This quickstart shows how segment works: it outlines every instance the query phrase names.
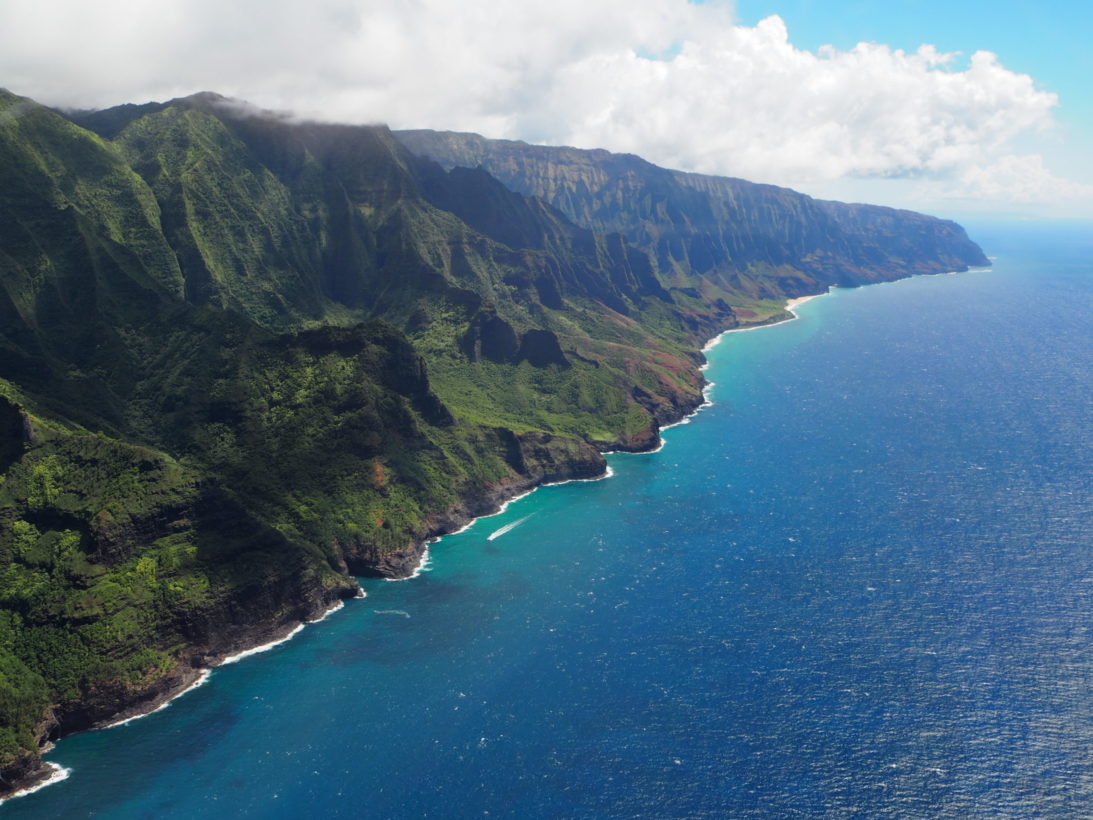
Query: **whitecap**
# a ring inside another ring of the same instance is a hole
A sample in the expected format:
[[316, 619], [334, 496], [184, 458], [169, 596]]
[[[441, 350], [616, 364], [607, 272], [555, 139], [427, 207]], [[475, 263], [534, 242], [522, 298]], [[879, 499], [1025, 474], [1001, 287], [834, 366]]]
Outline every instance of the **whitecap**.
[[231, 664], [250, 656], [267, 651], [279, 645], [288, 641], [304, 628], [304, 624], [299, 624], [284, 636], [262, 645], [241, 651], [226, 657], [220, 662], [220, 666]]
[[53, 763], [45, 763], [44, 765], [52, 769], [51, 774], [43, 780], [33, 785], [15, 792], [7, 797], [0, 798], [0, 805], [7, 801], [28, 795], [38, 791], [48, 786], [65, 780], [73, 770]]
[[99, 727], [105, 729], [126, 725], [136, 720], [161, 711], [171, 705], [176, 699], [189, 692], [201, 686], [207, 682], [211, 674], [211, 670], [207, 669], [202, 669], [195, 680], [188, 686], [155, 708]]

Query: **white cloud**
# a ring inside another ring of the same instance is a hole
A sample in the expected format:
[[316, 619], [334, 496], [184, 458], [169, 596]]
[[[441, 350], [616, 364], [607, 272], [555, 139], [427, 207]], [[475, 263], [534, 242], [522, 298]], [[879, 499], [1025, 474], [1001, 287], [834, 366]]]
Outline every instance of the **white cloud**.
[[1057, 203], [1061, 201], [1093, 201], [1093, 185], [1082, 184], [1056, 176], [1045, 167], [1043, 159], [1040, 155], [1014, 155], [1008, 154], [999, 157], [989, 165], [973, 164], [961, 170], [958, 181], [945, 193], [948, 197], [1016, 203]]
[[[949, 69], [950, 58], [927, 46], [912, 54], [864, 43], [845, 53], [828, 48], [817, 55], [791, 46], [781, 19], [772, 16], [753, 28], [727, 27], [705, 32], [701, 39], [687, 42], [679, 56], [669, 64], [649, 63], [626, 54], [570, 66], [563, 75], [566, 82], [550, 99], [551, 109], [560, 110], [567, 100], [585, 104], [567, 121], [565, 136], [582, 145], [597, 143], [653, 154], [677, 166], [797, 183], [849, 176], [896, 176], [947, 173], [1003, 148], [1017, 134], [1050, 126], [1055, 95], [1036, 90], [1030, 78], [1007, 71], [991, 53], [977, 52], [963, 72]], [[613, 114], [607, 119], [600, 114], [605, 103]]]
[[753, 27], [733, 25], [732, 8], [723, 1], [698, 5], [679, 0], [507, 0], [319, 0], [305, 5], [294, 0], [165, 0], [161, 2], [8, 0], [0, 6], [0, 84], [52, 104], [98, 106], [211, 90], [327, 119], [478, 131], [487, 135], [631, 151], [663, 165], [803, 186], [846, 178], [923, 177], [952, 184], [945, 190], [986, 197], [1040, 196], [1071, 183], [1055, 178], [1034, 157], [1015, 157], [1013, 139], [1051, 128], [1056, 95], [1037, 89], [1030, 77], [1009, 71], [989, 52], [976, 52], [965, 67], [928, 45], [909, 53], [870, 43], [843, 52], [826, 46], [817, 53], [793, 47], [781, 18], [770, 17]]
[[[868, 200], [930, 212], [942, 212], [954, 215], [961, 213], [1013, 214], [1051, 218], [1074, 218], [1093, 219], [1093, 186], [1062, 177], [1052, 172], [1039, 154], [1004, 154], [965, 166], [950, 176], [909, 181], [895, 197], [893, 191], [879, 192]], [[832, 198], [844, 198], [841, 191], [835, 191]]]

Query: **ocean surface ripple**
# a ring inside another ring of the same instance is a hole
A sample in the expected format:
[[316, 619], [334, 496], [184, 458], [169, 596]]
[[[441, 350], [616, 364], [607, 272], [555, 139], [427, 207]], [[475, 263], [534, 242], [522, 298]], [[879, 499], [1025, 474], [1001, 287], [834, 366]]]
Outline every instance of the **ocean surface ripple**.
[[1093, 817], [1093, 332], [1093, 249], [1081, 231], [1053, 227], [994, 230], [985, 226], [973, 233], [997, 259], [994, 272], [923, 278], [834, 293], [799, 307], [800, 320], [726, 338], [709, 353], [712, 403], [690, 423], [668, 431], [662, 452], [611, 456], [612, 479], [545, 488], [431, 547], [431, 571], [405, 584], [365, 583], [368, 595], [284, 644], [225, 668], [169, 709], [127, 725], [65, 739], [47, 758], [71, 771], [66, 780], [3, 806], [9, 817], [199, 817], [904, 818]]

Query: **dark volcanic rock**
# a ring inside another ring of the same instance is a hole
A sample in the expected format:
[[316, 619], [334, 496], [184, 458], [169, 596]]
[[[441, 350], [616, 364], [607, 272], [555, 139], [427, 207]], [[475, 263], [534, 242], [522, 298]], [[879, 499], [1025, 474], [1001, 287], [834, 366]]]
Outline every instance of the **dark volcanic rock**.
[[19, 407], [5, 397], [0, 396], [0, 474], [5, 471], [22, 456], [26, 445], [32, 442], [33, 430], [29, 420]]
[[15, 740], [0, 751], [0, 775], [19, 782], [36, 777], [34, 748], [46, 739], [152, 709], [227, 655], [279, 637], [359, 589], [350, 573], [405, 577], [417, 566], [425, 543], [541, 484], [604, 475], [604, 451], [654, 449], [661, 428], [694, 410], [702, 401], [697, 344], [727, 327], [779, 318], [777, 305], [754, 302], [819, 292], [829, 284], [855, 284], [986, 263], [959, 226], [908, 212], [821, 202], [782, 188], [663, 170], [632, 156], [492, 142], [468, 135], [421, 133], [402, 138], [439, 162], [413, 154], [384, 127], [302, 122], [254, 110], [214, 94], [66, 117], [0, 89], [0, 114], [17, 107], [0, 129], [0, 570], [10, 614], [0, 645], [5, 711]]
[[428, 540], [456, 531], [475, 518], [495, 513], [506, 500], [539, 486], [571, 480], [587, 480], [603, 476], [607, 466], [602, 452], [593, 444], [546, 433], [531, 432], [517, 435], [500, 427], [496, 432], [498, 445], [513, 470], [511, 475], [500, 481], [488, 484], [470, 484], [461, 488], [457, 502], [447, 509], [431, 515], [418, 539], [399, 550], [381, 552], [365, 544], [348, 558], [350, 570], [358, 574], [375, 577], [400, 578], [409, 577], [420, 564]]
[[565, 367], [569, 364], [555, 334], [550, 330], [533, 329], [525, 332], [521, 339], [519, 354], [519, 358], [527, 361], [537, 367], [544, 367], [551, 364], [555, 364]]

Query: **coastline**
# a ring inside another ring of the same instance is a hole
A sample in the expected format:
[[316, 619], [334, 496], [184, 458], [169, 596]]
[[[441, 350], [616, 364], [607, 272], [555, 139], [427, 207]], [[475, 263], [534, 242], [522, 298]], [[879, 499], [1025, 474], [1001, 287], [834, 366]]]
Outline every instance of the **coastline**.
[[[271, 640], [216, 658], [207, 666], [195, 668], [196, 674], [191, 681], [172, 693], [147, 704], [147, 708], [117, 720], [92, 727], [92, 731], [104, 730], [122, 726], [165, 709], [182, 696], [207, 683], [216, 669], [242, 660], [248, 657], [268, 651], [290, 640], [302, 631], [307, 626], [321, 622], [334, 613], [344, 608], [346, 599], [338, 599], [316, 618], [296, 622], [287, 628], [284, 634], [276, 634]], [[359, 594], [354, 599], [367, 597], [361, 589]]]
[[[273, 638], [262, 643], [216, 658], [207, 666], [194, 669], [195, 674], [179, 686], [168, 690], [169, 694], [146, 703], [141, 710], [104, 724], [94, 726], [89, 730], [96, 731], [120, 727], [165, 709], [177, 699], [207, 683], [216, 669], [270, 650], [291, 640], [308, 626], [316, 624], [344, 608], [346, 599], [340, 598], [328, 606], [318, 617], [290, 623], [284, 630], [275, 630]], [[480, 520], [502, 514], [512, 503], [530, 495], [541, 487], [561, 485], [573, 482], [606, 480], [614, 474], [609, 464], [601, 475], [587, 477], [576, 477], [539, 483], [502, 501], [497, 510], [474, 517], [457, 530], [428, 538], [424, 543], [420, 561], [408, 576], [397, 578], [385, 578], [386, 581], [408, 581], [426, 572], [431, 558], [428, 546], [446, 536], [463, 532]], [[0, 798], [0, 802], [31, 793], [68, 777], [72, 770], [55, 763], [43, 761], [42, 768], [50, 767], [51, 774]], [[357, 593], [352, 599], [365, 599], [367, 594], [358, 584]]]
[[830, 291], [823, 293], [797, 297], [788, 300], [786, 305], [785, 310], [791, 313], [797, 318], [797, 314], [793, 309], [805, 303], [824, 295], [827, 295]]
[[[430, 546], [447, 537], [463, 533], [480, 521], [500, 515], [505, 512], [511, 504], [531, 495], [541, 488], [579, 482], [591, 482], [605, 480], [615, 475], [613, 469], [608, 465], [601, 475], [589, 477], [576, 477], [540, 483], [503, 501], [496, 510], [473, 517], [457, 529], [450, 532], [432, 536], [426, 540], [420, 560], [411, 573], [403, 577], [387, 578], [382, 579], [388, 582], [402, 582], [412, 580], [429, 570], [431, 559]], [[650, 450], [634, 454], [640, 454], [654, 451]], [[617, 451], [627, 453], [631, 451]]]
[[[181, 697], [207, 683], [216, 669], [272, 649], [296, 636], [307, 626], [318, 623], [345, 607], [346, 598], [337, 598], [316, 617], [299, 621], [291, 621], [266, 633], [264, 642], [229, 653], [207, 656], [208, 665], [197, 667], [185, 667], [178, 676], [179, 682], [135, 707], [120, 708], [113, 719], [92, 726], [80, 731], [99, 731], [122, 727], [142, 718], [166, 709]], [[28, 795], [69, 777], [73, 770], [58, 763], [42, 760], [39, 766], [29, 778], [10, 792], [0, 796], [0, 805], [9, 800]], [[366, 598], [366, 594], [358, 585], [357, 593], [352, 599]], [[45, 753], [53, 749], [50, 743]]]
[[163, 710], [169, 706], [176, 700], [191, 691], [201, 686], [209, 680], [212, 671], [210, 667], [198, 670], [194, 680], [183, 688], [153, 707], [146, 710], [97, 727], [92, 730], [104, 730], [126, 725], [134, 721]]
[[[799, 316], [794, 309], [807, 302], [828, 294], [830, 290], [822, 293], [788, 299], [784, 310], [791, 315], [787, 318], [777, 318], [773, 320], [743, 327], [731, 328], [721, 332], [706, 342], [700, 350], [704, 353], [709, 352], [719, 344], [727, 334], [753, 331], [780, 325], [798, 319]], [[713, 405], [713, 401], [709, 398], [709, 392], [717, 383], [707, 381], [702, 391], [704, 400], [698, 407], [677, 421], [666, 425], [660, 428], [660, 433], [671, 428], [687, 424], [702, 410]], [[659, 445], [651, 450], [629, 453], [635, 455], [641, 455], [658, 452], [664, 447], [666, 441], [658, 435]], [[709, 367], [708, 361], [699, 367], [700, 372], [705, 372]]]
[[[345, 606], [344, 599], [338, 599], [317, 618], [298, 622], [285, 633], [266, 642], [225, 656], [217, 662], [201, 669], [194, 680], [150, 709], [96, 728], [105, 729], [120, 726], [166, 708], [177, 698], [207, 682], [213, 671], [217, 668], [269, 650], [292, 639], [307, 626], [321, 621]], [[594, 476], [565, 478], [553, 481], [543, 481], [502, 500], [496, 510], [472, 517], [456, 529], [428, 537], [423, 542], [419, 559], [409, 574], [401, 577], [385, 577], [384, 581], [397, 582], [413, 580], [428, 571], [432, 557], [429, 547], [443, 538], [465, 532], [481, 520], [501, 515], [513, 503], [531, 495], [542, 487], [557, 486], [574, 482], [604, 480], [614, 475], [609, 463], [603, 473]], [[795, 309], [808, 302], [828, 294], [830, 290], [821, 293], [787, 299], [784, 310], [790, 316], [747, 326], [727, 329], [710, 338], [700, 349], [704, 354], [717, 346], [727, 334], [759, 330], [783, 324], [800, 318]], [[660, 452], [667, 443], [661, 434], [666, 430], [687, 424], [700, 412], [714, 403], [707, 395], [716, 382], [706, 382], [702, 390], [703, 401], [676, 421], [660, 427], [657, 431], [656, 445], [646, 450], [618, 450], [606, 452], [627, 455], [643, 455]], [[708, 360], [698, 367], [700, 372], [706, 371], [709, 366]], [[367, 597], [363, 590], [358, 588], [357, 598]], [[12, 796], [24, 793], [15, 791]], [[988, 271], [990, 268], [976, 269]]]
[[[701, 352], [706, 353], [713, 349], [726, 335], [734, 333], [750, 332], [780, 325], [800, 317], [793, 309], [807, 302], [825, 295], [831, 291], [825, 293], [793, 298], [787, 301], [784, 312], [790, 314], [788, 317], [781, 317], [777, 314], [768, 320], [740, 327], [730, 328], [718, 334], [712, 338], [701, 348]], [[704, 371], [708, 367], [708, 363], [702, 365], [699, 369]]]
[[17, 798], [26, 796], [66, 779], [71, 775], [72, 769], [50, 762], [43, 761], [32, 781], [26, 785], [0, 798], [0, 805]]
[[[89, 727], [93, 731], [117, 728], [167, 708], [177, 699], [208, 682], [215, 669], [267, 651], [292, 639], [308, 625], [317, 623], [344, 607], [346, 601], [339, 597], [316, 618], [291, 621], [264, 632], [259, 642], [232, 652], [205, 656], [203, 666], [181, 667], [175, 684], [168, 686], [160, 693], [134, 707], [121, 708], [111, 720]], [[578, 481], [603, 481], [613, 475], [610, 465], [604, 462], [603, 472], [596, 475], [582, 475], [580, 469], [574, 468], [572, 476], [554, 480], [541, 478], [529, 486], [525, 485], [506, 499], [503, 488], [499, 488], [501, 496], [496, 508], [478, 515], [471, 515], [455, 529], [430, 535], [421, 542], [417, 559], [407, 573], [400, 577], [384, 577], [388, 581], [409, 581], [428, 571], [431, 559], [430, 546], [444, 537], [464, 532], [480, 520], [503, 514], [511, 504], [530, 495], [540, 488]], [[68, 777], [72, 770], [51, 762], [43, 761], [28, 783], [0, 798], [0, 802], [31, 793]], [[676, 420], [657, 429], [653, 447], [642, 450], [622, 449], [603, 451], [637, 455], [659, 452], [666, 444], [661, 434], [666, 430], [689, 423], [692, 418], [711, 404], [707, 393], [715, 384], [707, 381], [702, 388], [702, 402]], [[797, 318], [794, 308], [822, 294], [788, 299], [785, 309], [791, 316], [759, 324], [725, 330], [708, 340], [701, 349], [704, 353], [718, 344], [726, 334], [770, 327]], [[364, 598], [365, 594], [358, 582], [356, 598]], [[704, 372], [710, 364], [706, 361], [697, 369]]]
[[[183, 668], [177, 683], [133, 709], [130, 715], [125, 708], [120, 709], [112, 721], [92, 726], [89, 730], [101, 730], [120, 727], [167, 708], [178, 698], [205, 684], [217, 668], [269, 650], [292, 639], [307, 626], [319, 622], [345, 606], [345, 598], [337, 598], [316, 618], [290, 621], [270, 630], [263, 630], [265, 641], [226, 654], [205, 656], [206, 665]], [[603, 481], [613, 475], [610, 465], [604, 462], [604, 471], [596, 475], [582, 475], [580, 469], [574, 467], [572, 476], [553, 480], [543, 477], [506, 498], [502, 497], [496, 509], [477, 515], [472, 515], [456, 529], [431, 535], [423, 540], [418, 558], [410, 572], [401, 577], [386, 577], [387, 582], [412, 580], [427, 571], [431, 558], [429, 547], [444, 537], [464, 532], [480, 520], [503, 514], [512, 503], [530, 495], [542, 487], [560, 485], [578, 481]], [[54, 762], [43, 761], [31, 781], [0, 798], [0, 804], [7, 800], [26, 795], [67, 778], [72, 771]], [[707, 396], [714, 383], [706, 382], [702, 389], [702, 402], [675, 421], [657, 428], [653, 446], [643, 450], [616, 449], [601, 452], [640, 455], [658, 452], [665, 446], [664, 431], [687, 423], [700, 412], [714, 403]], [[707, 352], [717, 345], [727, 334], [771, 327], [799, 318], [793, 309], [823, 294], [788, 299], [784, 310], [789, 316], [744, 327], [730, 328], [709, 339], [700, 351]], [[355, 599], [366, 595], [358, 583]], [[706, 361], [698, 368], [701, 373], [710, 366]]]

